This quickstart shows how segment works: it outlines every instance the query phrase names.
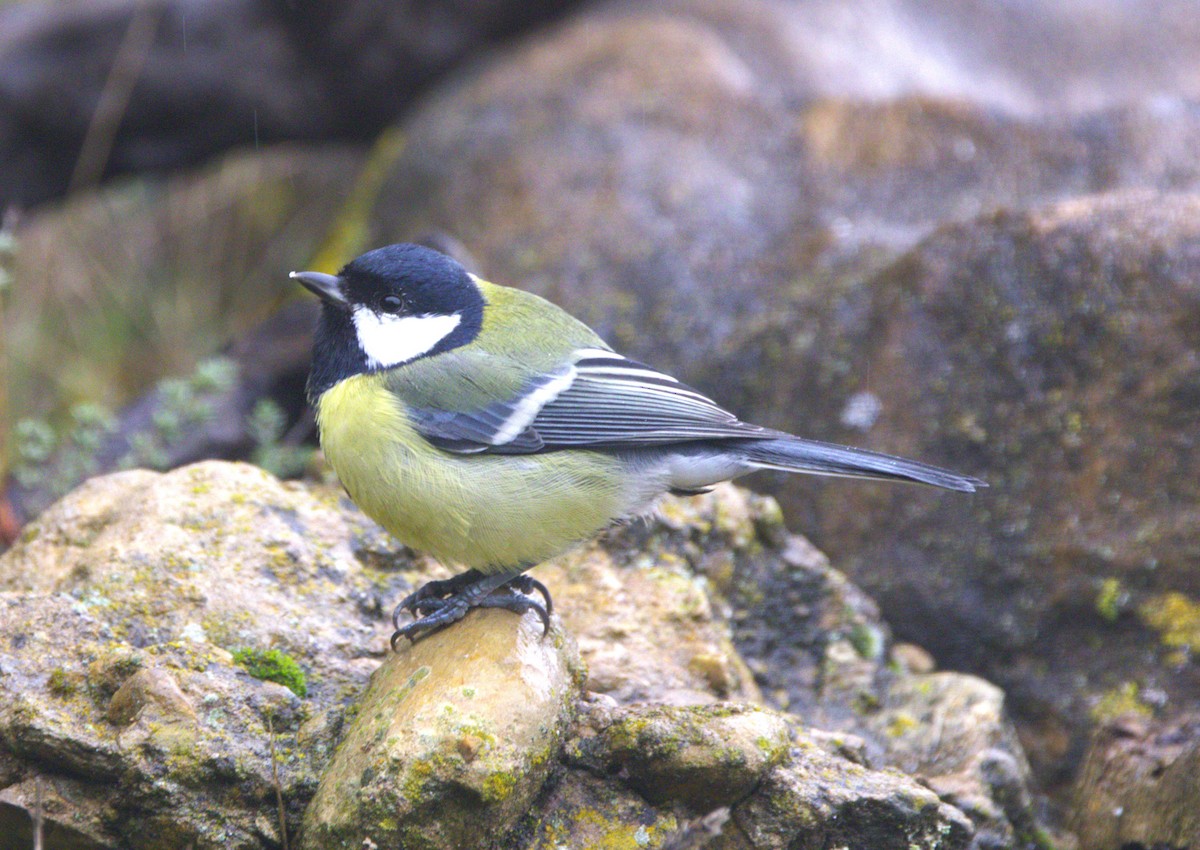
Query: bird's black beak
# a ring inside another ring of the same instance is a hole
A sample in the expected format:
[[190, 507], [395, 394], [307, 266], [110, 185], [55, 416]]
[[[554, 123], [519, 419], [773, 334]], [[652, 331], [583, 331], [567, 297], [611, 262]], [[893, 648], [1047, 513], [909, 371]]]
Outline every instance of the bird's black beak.
[[340, 277], [324, 273], [311, 271], [290, 272], [290, 278], [298, 281], [309, 290], [320, 298], [326, 303], [344, 310], [348, 309], [348, 304]]

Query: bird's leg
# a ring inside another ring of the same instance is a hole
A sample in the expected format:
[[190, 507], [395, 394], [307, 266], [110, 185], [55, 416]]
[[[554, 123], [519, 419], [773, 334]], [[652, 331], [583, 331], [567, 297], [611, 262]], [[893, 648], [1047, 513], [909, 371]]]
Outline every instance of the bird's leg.
[[[461, 619], [473, 607], [504, 608], [520, 615], [533, 610], [543, 622], [543, 635], [549, 631], [550, 615], [553, 609], [549, 592], [545, 585], [521, 572], [510, 572], [486, 575], [476, 570], [469, 570], [450, 579], [429, 582], [401, 601], [393, 613], [394, 633], [391, 639], [393, 650], [401, 636], [414, 641]], [[398, 623], [400, 612], [406, 610], [411, 612], [419, 618], [402, 628]], [[545, 606], [523, 595], [536, 590], [545, 600]]]

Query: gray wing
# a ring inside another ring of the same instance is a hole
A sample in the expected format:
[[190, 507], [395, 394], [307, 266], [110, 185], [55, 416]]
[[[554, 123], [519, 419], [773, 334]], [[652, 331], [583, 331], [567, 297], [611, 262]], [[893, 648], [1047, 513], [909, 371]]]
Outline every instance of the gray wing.
[[553, 372], [536, 377], [517, 395], [471, 411], [412, 410], [415, 426], [438, 447], [457, 453], [483, 452], [520, 454], [574, 447], [634, 447], [723, 438], [768, 438], [778, 433], [743, 422], [697, 391], [666, 374], [603, 349], [583, 349], [576, 352], [572, 362]]

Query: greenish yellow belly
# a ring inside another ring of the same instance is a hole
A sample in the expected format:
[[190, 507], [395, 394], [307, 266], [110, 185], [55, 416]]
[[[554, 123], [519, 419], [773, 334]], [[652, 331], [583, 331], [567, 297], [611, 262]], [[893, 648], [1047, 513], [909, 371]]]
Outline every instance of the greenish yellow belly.
[[593, 452], [560, 452], [526, 456], [456, 455], [438, 450], [419, 438], [398, 406], [375, 375], [357, 375], [338, 384], [320, 396], [317, 413], [323, 451], [356, 505], [405, 544], [444, 560], [488, 572], [527, 566], [543, 561], [588, 538], [637, 506], [626, 504], [612, 458]]

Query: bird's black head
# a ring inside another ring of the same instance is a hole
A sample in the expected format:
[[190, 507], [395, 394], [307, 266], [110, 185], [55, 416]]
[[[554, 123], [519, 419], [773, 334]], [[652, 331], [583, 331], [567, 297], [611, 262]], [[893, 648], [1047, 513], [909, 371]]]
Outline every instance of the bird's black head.
[[348, 264], [336, 276], [313, 272], [292, 272], [292, 276], [321, 298], [324, 306], [315, 338], [308, 392], [313, 399], [343, 379], [359, 373], [387, 369], [464, 345], [475, 339], [481, 327], [484, 301], [476, 282], [458, 262], [431, 249], [412, 244], [396, 244], [365, 253]]

